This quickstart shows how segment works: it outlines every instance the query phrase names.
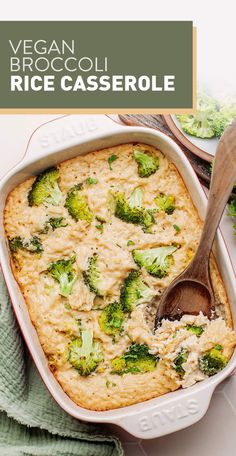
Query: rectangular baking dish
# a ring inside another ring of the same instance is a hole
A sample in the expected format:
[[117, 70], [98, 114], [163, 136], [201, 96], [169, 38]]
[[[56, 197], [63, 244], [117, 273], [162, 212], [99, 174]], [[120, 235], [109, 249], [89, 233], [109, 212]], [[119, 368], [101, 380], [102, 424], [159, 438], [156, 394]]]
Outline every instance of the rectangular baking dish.
[[[43, 170], [64, 160], [95, 150], [130, 142], [143, 142], [159, 148], [176, 166], [183, 179], [201, 218], [204, 218], [206, 206], [206, 197], [196, 175], [187, 159], [177, 144], [163, 133], [147, 128], [122, 126], [103, 115], [73, 115], [61, 117], [38, 128], [31, 137], [25, 154], [21, 162], [14, 167], [1, 181], [0, 186], [1, 235], [0, 248], [0, 258], [2, 269], [11, 299], [13, 308], [23, 335], [33, 359], [44, 382], [53, 397], [64, 410], [76, 418], [93, 422], [117, 424], [138, 438], [147, 439], [158, 437], [184, 428], [198, 421], [206, 412], [214, 389], [236, 366], [236, 352], [225, 369], [216, 375], [185, 390], [180, 390], [140, 403], [114, 410], [101, 412], [88, 410], [77, 405], [68, 397], [54, 377], [48, 367], [47, 359], [40, 345], [37, 334], [31, 322], [26, 305], [11, 270], [9, 252], [4, 232], [3, 221], [3, 212], [7, 196], [12, 189], [30, 176], [37, 174]], [[236, 301], [235, 274], [222, 235], [218, 229], [214, 247], [214, 251], [227, 291], [231, 307], [234, 326], [236, 321]]]

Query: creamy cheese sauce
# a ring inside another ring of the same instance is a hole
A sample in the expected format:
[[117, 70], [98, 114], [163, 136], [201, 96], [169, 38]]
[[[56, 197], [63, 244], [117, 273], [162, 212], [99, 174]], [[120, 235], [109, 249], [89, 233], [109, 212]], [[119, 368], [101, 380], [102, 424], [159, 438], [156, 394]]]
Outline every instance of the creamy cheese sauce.
[[[8, 240], [18, 236], [28, 239], [36, 234], [42, 242], [43, 252], [39, 255], [21, 249], [12, 256], [12, 266], [15, 277], [22, 291], [41, 344], [49, 361], [49, 366], [65, 391], [78, 405], [95, 410], [104, 410], [128, 405], [146, 400], [194, 383], [205, 378], [197, 369], [193, 354], [192, 369], [186, 364], [186, 377], [181, 380], [173, 367], [173, 356], [182, 339], [175, 338], [175, 350], [169, 344], [169, 330], [173, 323], [165, 324], [160, 333], [153, 334], [153, 322], [156, 309], [149, 303], [135, 307], [126, 321], [123, 333], [115, 341], [101, 330], [98, 320], [102, 308], [120, 298], [120, 290], [124, 280], [132, 269], [137, 268], [132, 256], [132, 249], [143, 249], [176, 244], [178, 248], [173, 255], [174, 260], [169, 272], [164, 278], [158, 278], [141, 269], [143, 280], [159, 297], [169, 284], [187, 265], [192, 258], [199, 242], [202, 224], [181, 177], [175, 167], [159, 150], [144, 144], [138, 144], [139, 150], [148, 151], [158, 156], [160, 165], [156, 173], [147, 178], [140, 178], [137, 172], [137, 164], [133, 158], [133, 143], [89, 153], [59, 164], [59, 186], [63, 196], [58, 206], [48, 205], [28, 206], [28, 193], [35, 178], [31, 178], [16, 187], [9, 195], [5, 209], [5, 229]], [[174, 195], [176, 208], [171, 215], [161, 212], [154, 212], [155, 222], [150, 233], [144, 232], [140, 226], [126, 223], [115, 216], [111, 201], [111, 194], [122, 190], [127, 198], [138, 185], [143, 190], [143, 206], [149, 209], [156, 209], [154, 198], [160, 193]], [[195, 336], [188, 342], [194, 354], [217, 342], [223, 344], [222, 334], [226, 334], [224, 345], [227, 356], [231, 356], [235, 342], [235, 335], [231, 330], [231, 317], [226, 292], [213, 257], [211, 263], [211, 276], [217, 304], [216, 316], [220, 317], [210, 324], [204, 321], [207, 331], [205, 335], [206, 341], [200, 348]], [[94, 339], [101, 341], [104, 359], [90, 376], [82, 377], [68, 360], [68, 345], [73, 338], [79, 337], [81, 328], [91, 329]], [[111, 374], [111, 362], [114, 357], [122, 355], [132, 342], [147, 344], [160, 358], [154, 371], [145, 373]], [[75, 266], [78, 278], [71, 293], [66, 299], [59, 294], [59, 285], [47, 272], [49, 264], [60, 259], [71, 257], [72, 253], [77, 257]], [[85, 181], [89, 177], [97, 179], [97, 183], [90, 185], [85, 183], [82, 191], [94, 216], [91, 224], [84, 220], [75, 221], [64, 206], [67, 192], [74, 185]], [[83, 271], [87, 269], [88, 258], [97, 252], [100, 277], [99, 285], [104, 297], [99, 299], [90, 290], [83, 280]], [[49, 217], [64, 217], [68, 225], [43, 234], [42, 229]], [[113, 153], [118, 157], [109, 168], [108, 159]], [[102, 230], [97, 227], [99, 220], [104, 221]], [[167, 341], [164, 350], [161, 337]], [[173, 225], [180, 227], [178, 233]], [[128, 240], [132, 240], [133, 244], [127, 245]], [[209, 330], [212, 326], [216, 332]]]

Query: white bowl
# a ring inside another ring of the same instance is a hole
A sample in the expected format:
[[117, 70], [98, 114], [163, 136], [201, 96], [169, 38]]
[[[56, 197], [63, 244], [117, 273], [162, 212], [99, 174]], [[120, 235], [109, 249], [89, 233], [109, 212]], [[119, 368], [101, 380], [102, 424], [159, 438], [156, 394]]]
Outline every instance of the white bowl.
[[[216, 375], [185, 390], [182, 389], [148, 401], [117, 409], [103, 412], [87, 410], [77, 405], [66, 395], [48, 367], [47, 359], [40, 345], [36, 331], [31, 322], [25, 302], [11, 271], [9, 251], [5, 237], [3, 222], [3, 212], [7, 196], [12, 189], [30, 176], [37, 174], [46, 168], [65, 160], [87, 152], [129, 142], [143, 142], [159, 148], [176, 166], [184, 181], [201, 218], [204, 218], [206, 206], [206, 197], [196, 175], [187, 159], [175, 142], [163, 133], [147, 128], [122, 126], [101, 115], [73, 115], [62, 117], [46, 124], [35, 131], [31, 138], [25, 155], [22, 161], [13, 168], [0, 182], [1, 239], [0, 244], [0, 261], [14, 311], [25, 340], [40, 374], [46, 386], [60, 406], [67, 412], [76, 418], [93, 422], [117, 424], [138, 438], [147, 439], [158, 437], [184, 428], [198, 421], [206, 412], [214, 389], [236, 366], [236, 353], [231, 359], [225, 369]], [[221, 233], [218, 231], [215, 242], [214, 251], [227, 291], [232, 311], [234, 324], [236, 320], [236, 301], [235, 278], [232, 265]]]

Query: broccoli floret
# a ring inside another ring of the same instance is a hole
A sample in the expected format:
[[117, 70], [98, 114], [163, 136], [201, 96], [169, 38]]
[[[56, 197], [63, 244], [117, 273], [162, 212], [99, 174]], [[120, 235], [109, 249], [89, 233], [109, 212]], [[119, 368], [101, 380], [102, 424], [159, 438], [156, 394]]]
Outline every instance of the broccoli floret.
[[101, 297], [103, 296], [102, 292], [99, 289], [99, 283], [100, 273], [97, 264], [98, 260], [98, 256], [97, 254], [93, 254], [93, 256], [89, 257], [88, 262], [88, 267], [86, 271], [83, 271], [83, 276], [85, 284], [89, 287], [90, 291], [96, 294], [96, 296]]
[[187, 360], [187, 358], [188, 354], [186, 350], [182, 348], [174, 360], [174, 368], [178, 374], [182, 377], [184, 376], [185, 372], [184, 368], [183, 370], [183, 365]]
[[204, 330], [201, 326], [193, 325], [188, 325], [187, 324], [186, 329], [194, 334], [198, 337], [202, 336], [201, 335], [204, 331]]
[[50, 218], [48, 222], [48, 223], [51, 227], [53, 230], [53, 231], [58, 228], [65, 227], [69, 224], [65, 223], [65, 219], [62, 217], [56, 217], [54, 218]]
[[178, 233], [182, 230], [181, 229], [178, 225], [174, 224], [173, 225], [174, 230], [175, 228], [176, 233]]
[[133, 374], [140, 373], [150, 372], [156, 369], [158, 359], [156, 356], [149, 353], [149, 347], [145, 344], [132, 344], [128, 349], [122, 356], [114, 358], [112, 361], [112, 372], [120, 375], [128, 373], [135, 373]]
[[216, 99], [215, 99], [211, 96], [208, 95], [204, 92], [200, 93], [198, 93], [197, 100], [197, 108], [198, 110], [202, 110], [204, 111], [209, 110], [213, 112], [218, 110], [219, 109], [219, 105]]
[[81, 193], [82, 185], [78, 184], [71, 188], [67, 194], [65, 205], [69, 213], [73, 218], [76, 221], [81, 220], [85, 220], [89, 222], [91, 222], [93, 218], [93, 215], [88, 206], [85, 196]]
[[113, 162], [117, 160], [118, 158], [118, 156], [114, 154], [112, 154], [108, 159], [109, 169], [112, 170], [112, 166], [111, 166]]
[[104, 230], [104, 223], [99, 223], [94, 226], [97, 228], [102, 234]]
[[58, 282], [60, 286], [60, 295], [66, 297], [67, 297], [71, 294], [72, 290], [73, 287], [77, 279], [77, 275], [75, 273], [73, 269], [73, 263], [74, 265], [76, 259], [74, 255], [73, 257], [72, 257], [68, 259], [62, 259], [52, 263], [50, 265], [48, 268], [48, 272], [50, 273], [54, 280]]
[[135, 188], [130, 197], [128, 203], [129, 201], [129, 206], [132, 208], [138, 207], [142, 207], [142, 189], [140, 187], [136, 187], [138, 188]]
[[16, 236], [9, 241], [9, 246], [11, 251], [15, 253], [20, 249], [21, 250], [25, 250], [34, 253], [40, 253], [43, 251], [43, 247], [41, 242], [39, 238], [36, 236], [32, 236], [28, 241], [19, 236]]
[[38, 206], [42, 204], [48, 204], [57, 205], [60, 203], [62, 194], [59, 188], [58, 184], [59, 172], [57, 168], [50, 168], [39, 175], [35, 180], [28, 194], [28, 202], [30, 206]]
[[226, 105], [221, 107], [220, 111], [215, 114], [213, 122], [213, 126], [215, 133], [216, 136], [221, 137], [224, 132], [224, 131], [236, 117], [236, 105], [230, 105], [228, 106]]
[[112, 360], [112, 369], [113, 367], [112, 373], [116, 373], [122, 375], [124, 373], [125, 373], [126, 368], [126, 364], [125, 359], [121, 356], [122, 357], [117, 357]]
[[121, 304], [117, 302], [115, 302], [108, 305], [103, 309], [99, 318], [99, 323], [101, 330], [105, 333], [109, 335], [115, 336], [121, 333], [125, 319], [125, 314], [124, 312]]
[[92, 177], [88, 177], [85, 182], [87, 183], [85, 184], [91, 185], [99, 183], [98, 182], [98, 180], [97, 179]]
[[131, 246], [135, 244], [135, 242], [131, 240], [128, 240], [127, 242], [127, 246]]
[[[139, 206], [131, 207], [130, 202], [126, 200], [124, 194], [119, 192], [114, 195], [115, 205], [115, 216], [120, 219], [127, 223], [133, 223], [131, 224], [141, 225], [144, 231], [149, 231], [155, 222], [154, 216], [152, 211]], [[133, 205], [133, 199], [131, 203]], [[132, 200], [132, 194], [131, 197]]]
[[177, 117], [181, 125], [183, 130], [189, 135], [201, 138], [211, 138], [215, 137], [215, 132], [212, 124], [213, 118], [211, 112], [207, 111], [199, 111], [195, 114], [189, 115], [178, 115]]
[[47, 220], [44, 226], [40, 231], [41, 234], [46, 234], [48, 233], [50, 228], [54, 231], [58, 228], [69, 226], [68, 225], [65, 221], [64, 217], [52, 217], [48, 220]]
[[39, 238], [36, 236], [32, 236], [32, 237], [29, 241], [27, 246], [26, 249], [27, 250], [31, 252], [40, 253], [43, 251], [43, 247], [41, 242]]
[[9, 240], [9, 245], [10, 249], [12, 252], [16, 252], [20, 249], [24, 249], [25, 242], [24, 241], [20, 236], [17, 236]]
[[227, 363], [227, 359], [222, 353], [222, 346], [220, 345], [216, 345], [215, 347], [210, 350], [200, 357], [199, 358], [199, 367], [202, 372], [208, 376], [210, 376], [214, 375], [224, 368], [225, 367]]
[[213, 125], [215, 136], [220, 137], [221, 137], [224, 131], [231, 122], [231, 119], [227, 118], [227, 116], [223, 116], [220, 112], [215, 116], [214, 120]]
[[187, 134], [198, 137], [203, 138], [212, 138], [216, 135], [213, 126], [213, 120], [218, 108], [216, 100], [212, 98], [205, 94], [198, 94], [197, 109], [196, 114], [186, 115], [186, 114], [176, 116], [180, 122], [183, 129]]
[[163, 212], [164, 212], [169, 215], [173, 214], [173, 213], [175, 209], [175, 197], [172, 195], [165, 195], [164, 193], [160, 193], [154, 200], [157, 206], [158, 211]]
[[232, 217], [236, 217], [236, 195], [232, 200], [228, 206], [228, 214], [226, 214]]
[[164, 247], [154, 248], [143, 250], [133, 250], [132, 254], [135, 262], [141, 267], [144, 267], [148, 273], [154, 276], [161, 278], [167, 275], [170, 268], [173, 263], [173, 254], [178, 248], [174, 246], [166, 246]]
[[184, 131], [189, 134], [197, 137], [204, 138], [211, 138], [216, 136], [220, 137], [223, 133], [226, 128], [233, 120], [236, 116], [236, 104], [228, 105], [219, 105], [216, 100], [204, 94], [198, 96], [197, 112], [193, 115], [181, 115], [177, 116], [181, 124]]
[[[229, 205], [228, 206], [228, 211], [227, 215], [232, 217], [236, 217], [236, 195], [231, 201]], [[233, 227], [235, 231], [235, 235], [236, 233], [236, 224], [234, 224]]]
[[99, 217], [96, 217], [96, 219], [99, 223], [98, 222], [95, 226], [102, 234], [104, 231], [104, 226], [106, 222], [103, 218]]
[[157, 157], [152, 154], [140, 151], [140, 150], [135, 149], [133, 153], [133, 156], [138, 165], [138, 173], [140, 177], [148, 177], [156, 172], [159, 168], [159, 161], [158, 157]]
[[154, 296], [155, 292], [144, 283], [142, 279], [141, 272], [136, 270], [132, 270], [126, 278], [121, 288], [120, 297], [120, 301], [125, 312], [132, 312], [134, 305], [138, 305], [149, 302]]
[[94, 341], [91, 332], [88, 330], [83, 330], [81, 333], [81, 338], [77, 338], [69, 344], [69, 355], [68, 359], [74, 368], [78, 370], [79, 374], [82, 376], [87, 376], [94, 371], [95, 371], [99, 363], [103, 361], [103, 355], [101, 345], [101, 343], [97, 341]]
[[229, 106], [230, 105], [220, 106], [217, 101], [210, 97], [204, 94], [198, 96], [197, 113], [194, 115], [183, 115], [177, 116], [181, 124], [184, 131], [189, 134], [195, 136], [202, 138], [211, 138], [216, 136], [220, 137], [223, 133], [225, 129], [232, 121], [236, 116], [236, 109], [235, 105]]

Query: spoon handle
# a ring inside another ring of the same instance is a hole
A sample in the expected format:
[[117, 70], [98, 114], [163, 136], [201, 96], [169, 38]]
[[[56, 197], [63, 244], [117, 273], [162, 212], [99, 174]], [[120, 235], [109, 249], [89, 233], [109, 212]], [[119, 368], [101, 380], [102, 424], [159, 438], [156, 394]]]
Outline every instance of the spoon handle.
[[199, 275], [202, 276], [208, 275], [208, 265], [209, 257], [216, 231], [220, 221], [221, 217], [230, 195], [235, 181], [236, 181], [236, 121], [234, 121], [226, 130], [219, 142], [215, 156], [209, 194], [208, 206], [200, 242], [195, 256], [193, 262]]

